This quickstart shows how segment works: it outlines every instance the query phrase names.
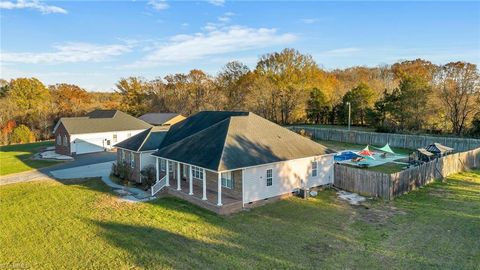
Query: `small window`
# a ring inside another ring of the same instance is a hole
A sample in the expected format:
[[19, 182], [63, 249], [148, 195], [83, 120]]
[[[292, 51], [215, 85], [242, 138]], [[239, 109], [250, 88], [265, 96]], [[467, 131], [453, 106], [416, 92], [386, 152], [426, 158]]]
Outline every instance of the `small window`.
[[130, 153], [130, 157], [131, 161], [130, 159], [131, 168], [134, 168], [135, 166], [135, 157], [133, 153]]
[[125, 150], [121, 149], [120, 152], [121, 150], [121, 161], [124, 162], [125, 162]]
[[233, 181], [232, 172], [226, 172], [221, 174], [222, 187], [227, 187], [225, 188], [233, 189]]
[[107, 147], [108, 146], [112, 145], [111, 144], [111, 140], [106, 140]]
[[68, 146], [68, 140], [66, 135], [64, 135], [63, 141], [63, 145], [66, 146]]
[[316, 161], [313, 161], [312, 164], [312, 168], [311, 175], [312, 177], [316, 177], [318, 174], [318, 165]]
[[116, 143], [117, 141], [117, 134], [113, 134], [113, 142]]
[[62, 140], [60, 135], [57, 135], [57, 145], [61, 145], [62, 144]]
[[161, 171], [165, 172], [166, 170], [166, 160], [162, 159], [160, 159], [160, 165]]
[[273, 182], [273, 174], [272, 169], [267, 169], [266, 172], [266, 185], [268, 186], [272, 186]]
[[192, 173], [194, 178], [201, 180], [203, 180], [204, 173], [203, 169], [200, 168], [195, 166], [192, 166]]

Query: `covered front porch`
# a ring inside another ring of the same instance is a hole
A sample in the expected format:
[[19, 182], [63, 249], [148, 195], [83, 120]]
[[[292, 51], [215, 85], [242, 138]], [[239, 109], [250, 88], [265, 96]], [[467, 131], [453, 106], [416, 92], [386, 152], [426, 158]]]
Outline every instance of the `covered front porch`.
[[[189, 164], [165, 159], [157, 157], [156, 167], [157, 175], [157, 182], [162, 180], [169, 194], [179, 197], [200, 206], [221, 214], [226, 214], [240, 210], [243, 206], [241, 185], [242, 171], [232, 172], [217, 172]], [[235, 186], [233, 184], [233, 177], [236, 176], [237, 182]]]

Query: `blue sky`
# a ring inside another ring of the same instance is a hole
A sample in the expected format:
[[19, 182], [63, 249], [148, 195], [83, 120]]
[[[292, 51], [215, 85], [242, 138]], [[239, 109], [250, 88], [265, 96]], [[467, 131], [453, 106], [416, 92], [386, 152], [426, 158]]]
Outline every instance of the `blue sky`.
[[253, 68], [259, 56], [289, 47], [312, 55], [319, 65], [329, 70], [357, 65], [370, 66], [389, 64], [402, 59], [424, 58], [438, 64], [460, 60], [480, 64], [480, 2], [360, 2], [266, 1], [262, 2], [217, 0], [211, 1], [78, 1], [0, 0], [0, 24], [1, 77], [5, 79], [34, 76], [49, 84], [64, 82], [77, 84], [89, 90], [113, 90], [115, 82], [123, 76], [141, 76], [151, 79], [171, 73], [186, 72], [194, 68], [202, 69], [213, 75], [229, 60], [239, 60]]

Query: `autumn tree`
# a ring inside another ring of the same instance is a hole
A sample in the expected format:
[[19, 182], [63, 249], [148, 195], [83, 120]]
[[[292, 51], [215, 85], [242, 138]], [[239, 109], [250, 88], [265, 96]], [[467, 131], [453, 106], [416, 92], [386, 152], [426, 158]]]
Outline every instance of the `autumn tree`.
[[343, 99], [342, 110], [343, 119], [347, 119], [348, 102], [350, 103], [351, 109], [351, 115], [352, 123], [356, 124], [365, 125], [368, 111], [372, 109], [374, 104], [376, 100], [376, 94], [366, 83], [361, 83], [355, 87], [345, 94]]
[[452, 126], [452, 131], [458, 135], [464, 132], [468, 117], [474, 114], [476, 110], [479, 110], [480, 104], [475, 101], [476, 95], [479, 91], [480, 83], [479, 81], [480, 77], [476, 65], [464, 62], [451, 62], [441, 67], [440, 71], [436, 75], [436, 81], [442, 102], [447, 109], [447, 117]]
[[279, 105], [280, 122], [285, 125], [296, 120], [295, 113], [305, 113], [305, 107], [309, 92], [315, 85], [311, 85], [317, 80], [316, 76], [321, 72], [318, 66], [310, 55], [302, 54], [296, 50], [292, 49], [284, 49], [284, 51], [263, 55], [260, 59], [256, 67], [256, 71], [259, 76], [265, 76], [275, 87], [275, 95], [272, 97], [279, 100], [275, 102]]
[[76, 116], [84, 114], [90, 107], [92, 99], [87, 91], [75, 85], [71, 84], [61, 83], [63, 84], [57, 84], [49, 87], [53, 100], [55, 107], [62, 116]]
[[7, 97], [15, 104], [19, 111], [26, 115], [31, 115], [37, 113], [42, 110], [46, 109], [49, 104], [51, 96], [48, 90], [41, 81], [35, 78], [19, 78], [11, 81], [8, 87], [8, 92]]
[[117, 91], [122, 97], [122, 101], [121, 108], [126, 112], [130, 114], [135, 116], [139, 116], [145, 113], [150, 111], [150, 100], [151, 90], [148, 83], [144, 79], [137, 77], [131, 77], [127, 78], [122, 78], [116, 85]]
[[316, 124], [325, 123], [327, 122], [328, 118], [329, 109], [330, 105], [325, 94], [321, 90], [317, 88], [313, 88], [310, 92], [309, 98], [307, 102], [307, 110], [306, 108], [307, 117], [310, 121]]
[[13, 129], [13, 131], [10, 137], [10, 142], [13, 143], [25, 143], [34, 142], [35, 140], [35, 136], [34, 134], [27, 126], [23, 125], [19, 125]]
[[224, 104], [223, 108], [226, 110], [241, 110], [245, 108], [245, 103], [247, 98], [248, 92], [248, 88], [247, 83], [250, 82], [246, 80], [247, 76], [250, 72], [249, 68], [244, 64], [237, 61], [233, 61], [226, 64], [216, 78], [216, 84], [222, 94], [223, 92], [224, 100]]

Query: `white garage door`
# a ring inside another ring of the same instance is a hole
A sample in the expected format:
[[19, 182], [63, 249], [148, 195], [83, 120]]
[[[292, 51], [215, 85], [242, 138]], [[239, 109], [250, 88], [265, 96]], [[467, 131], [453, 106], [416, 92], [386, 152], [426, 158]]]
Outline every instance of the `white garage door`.
[[82, 140], [78, 139], [76, 140], [75, 141], [75, 149], [76, 154], [81, 154], [99, 152], [104, 151], [103, 143], [103, 139], [90, 139]]

